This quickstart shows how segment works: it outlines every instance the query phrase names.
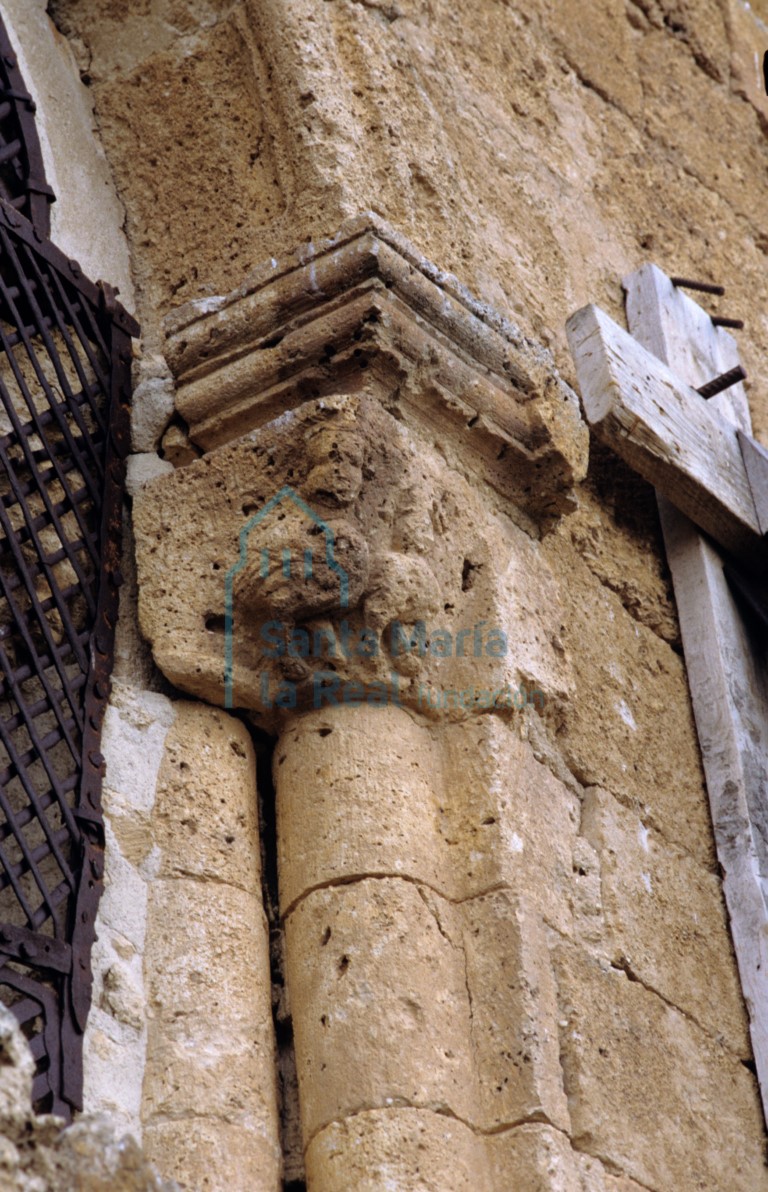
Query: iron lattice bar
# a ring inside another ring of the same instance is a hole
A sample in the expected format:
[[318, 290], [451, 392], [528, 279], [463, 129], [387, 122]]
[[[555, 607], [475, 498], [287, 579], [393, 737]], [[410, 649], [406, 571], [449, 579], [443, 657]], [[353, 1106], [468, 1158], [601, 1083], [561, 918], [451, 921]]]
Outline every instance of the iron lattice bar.
[[104, 767], [99, 740], [108, 696], [118, 604], [122, 493], [129, 436], [131, 336], [139, 331], [105, 284], [94, 285], [7, 201], [0, 199], [0, 998], [10, 1005], [30, 1043], [36, 1064], [33, 1092], [36, 1108], [68, 1117], [82, 1105], [82, 1037], [91, 1000], [90, 954], [95, 935], [95, 915], [103, 887], [104, 847], [101, 789]]
[[0, 197], [26, 217], [41, 236], [46, 237], [50, 234], [50, 205], [54, 200], [54, 195], [45, 178], [43, 159], [35, 122], [35, 104], [25, 86], [14, 50], [3, 23], [0, 18]]

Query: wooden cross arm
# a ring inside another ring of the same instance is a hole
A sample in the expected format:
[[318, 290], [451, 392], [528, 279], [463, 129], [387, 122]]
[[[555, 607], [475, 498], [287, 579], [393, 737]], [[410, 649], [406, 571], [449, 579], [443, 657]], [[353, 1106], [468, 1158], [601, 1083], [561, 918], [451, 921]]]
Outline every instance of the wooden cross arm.
[[[768, 459], [758, 445], [717, 414], [697, 392], [679, 379], [670, 369], [593, 304], [578, 310], [567, 322], [567, 333], [587, 418], [597, 435], [634, 469], [728, 551], [751, 563], [768, 562], [768, 550], [744, 460], [748, 454], [752, 475], [768, 474]], [[740, 439], [745, 441], [744, 455]]]

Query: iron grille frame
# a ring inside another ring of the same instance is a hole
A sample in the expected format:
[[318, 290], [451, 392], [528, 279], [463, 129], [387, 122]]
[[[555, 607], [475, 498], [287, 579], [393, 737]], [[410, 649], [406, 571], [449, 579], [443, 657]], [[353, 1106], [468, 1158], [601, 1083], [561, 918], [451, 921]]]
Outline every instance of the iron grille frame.
[[[104, 760], [100, 751], [101, 731], [109, 693], [118, 605], [125, 458], [130, 445], [131, 342], [140, 330], [105, 282], [94, 283], [50, 241], [50, 205], [56, 198], [47, 182], [32, 97], [27, 91], [9, 35], [0, 15], [0, 997], [8, 1001], [29, 1042], [35, 1063], [32, 1097], [34, 1108], [69, 1119], [82, 1105], [82, 1044], [92, 991], [91, 953], [104, 872], [104, 826], [101, 807]], [[52, 872], [63, 879], [49, 889]], [[86, 604], [75, 617], [78, 598]]]
[[[125, 461], [130, 446], [131, 338], [140, 332], [106, 283], [94, 283], [13, 207], [0, 198], [0, 368], [0, 413], [11, 426], [0, 438], [0, 608], [7, 614], [0, 628], [0, 706], [9, 706], [10, 715], [0, 713], [0, 754], [6, 761], [0, 776], [0, 970], [0, 994], [22, 1025], [36, 1062], [32, 1099], [37, 1110], [56, 1113], [68, 1120], [82, 1105], [82, 1040], [91, 1001], [92, 977], [90, 957], [104, 872], [104, 828], [100, 798], [105, 765], [100, 749], [101, 729], [109, 695], [119, 591]], [[80, 556], [90, 561], [76, 583], [63, 584], [56, 577], [56, 566], [77, 569]], [[76, 626], [70, 615], [72, 602], [86, 594], [88, 607], [84, 625]], [[54, 890], [48, 889], [42, 867], [55, 861], [64, 878]], [[69, 749], [66, 782], [57, 780], [57, 764], [66, 737]], [[22, 886], [32, 875], [41, 904], [34, 910]], [[34, 728], [41, 715], [57, 723], [42, 739]], [[84, 382], [78, 395], [67, 378], [64, 362]], [[38, 698], [32, 707], [21, 689], [35, 679]], [[44, 530], [60, 544], [53, 552], [41, 541]], [[25, 752], [13, 744], [19, 732], [25, 738]], [[37, 833], [34, 848], [26, 838], [31, 825]], [[25, 403], [25, 422], [18, 408]]]
[[55, 201], [55, 196], [46, 179], [42, 152], [35, 119], [36, 105], [25, 85], [18, 63], [18, 59], [1, 16], [0, 17], [0, 196], [26, 217], [43, 237], [50, 237], [50, 204]]

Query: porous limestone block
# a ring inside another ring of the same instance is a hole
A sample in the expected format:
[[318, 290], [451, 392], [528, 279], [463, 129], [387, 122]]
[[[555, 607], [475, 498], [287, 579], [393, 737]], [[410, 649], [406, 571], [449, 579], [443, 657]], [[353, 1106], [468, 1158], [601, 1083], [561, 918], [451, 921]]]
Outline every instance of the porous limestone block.
[[[647, 508], [655, 509], [655, 496], [639, 475], [634, 478], [636, 489], [636, 517], [632, 520], [615, 520], [607, 515], [604, 498], [586, 485], [580, 491], [577, 511], [562, 522], [557, 532], [573, 544], [592, 575], [603, 585], [618, 595], [624, 606], [638, 622], [647, 626], [666, 642], [679, 646], [680, 632], [670, 578], [663, 553], [658, 550], [659, 530], [655, 523], [638, 515]], [[610, 459], [611, 477], [615, 474], [615, 457], [596, 441], [593, 448], [598, 461], [593, 461], [593, 471], [601, 467], [601, 460]]]
[[[660, 29], [643, 38], [639, 48], [638, 67], [646, 80], [644, 114], [648, 136], [667, 152], [672, 153], [682, 169], [700, 178], [706, 173], [710, 190], [725, 201], [722, 207], [748, 216], [758, 224], [766, 219], [768, 203], [760, 188], [750, 186], [751, 172], [744, 155], [735, 148], [750, 142], [757, 121], [754, 107], [742, 101], [712, 103], [713, 83], [702, 70], [691, 70], [684, 87], [677, 86], [674, 80], [687, 65], [685, 49], [677, 38]], [[703, 11], [704, 3], [712, 11], [722, 7], [711, 0], [697, 0], [690, 18], [689, 29], [706, 29], [709, 23]], [[711, 60], [723, 74], [728, 70], [728, 53], [721, 40]], [[703, 105], [707, 105], [708, 119], [702, 120]]]
[[553, 567], [568, 571], [569, 583], [563, 586], [563, 620], [561, 639], [576, 676], [578, 697], [545, 709], [545, 719], [550, 719], [566, 763], [581, 784], [606, 787], [644, 821], [706, 865], [714, 864], [714, 843], [696, 733], [692, 715], [684, 665], [668, 644], [628, 614], [618, 597], [598, 582], [570, 544], [559, 538], [546, 547]]
[[732, 90], [749, 101], [764, 119], [768, 117], [768, 102], [762, 70], [763, 56], [765, 52], [768, 15], [764, 5], [753, 5], [747, 0], [727, 0], [725, 8], [727, 15], [731, 53], [730, 69]]
[[627, 1176], [622, 1175], [610, 1174], [599, 1160], [589, 1155], [578, 1152], [573, 1152], [580, 1180], [578, 1187], [580, 1192], [646, 1192], [643, 1186]]
[[[400, 875], [425, 883], [451, 899], [470, 898], [502, 883], [519, 892], [533, 891], [549, 922], [566, 931], [569, 925], [569, 891], [579, 815], [578, 799], [539, 762], [514, 729], [497, 715], [485, 715], [439, 727], [419, 725], [404, 709], [347, 707], [312, 713], [292, 723], [281, 738], [275, 754], [281, 901], [284, 914], [304, 892], [324, 883], [366, 875]], [[543, 817], [550, 828], [545, 835], [539, 829]]]
[[430, 728], [418, 724], [404, 709], [390, 706], [379, 708], [349, 706], [310, 714], [292, 722], [275, 748], [274, 771], [277, 799], [280, 897], [284, 914], [304, 892], [329, 881], [364, 875], [399, 875], [424, 882], [446, 894], [458, 896], [451, 854], [455, 850], [445, 832], [441, 757]]
[[546, 1119], [567, 1130], [568, 1116], [559, 1061], [556, 999], [546, 938], [535, 910], [519, 906], [512, 895], [502, 890], [454, 906], [426, 887], [391, 879], [363, 879], [353, 883], [311, 892], [288, 917], [286, 928], [287, 979], [292, 1008], [305, 1140], [332, 1120], [366, 1107], [408, 1105], [446, 1111], [483, 1130], [496, 1130], [527, 1118]]
[[[631, 116], [637, 117], [642, 113], [643, 89], [638, 75], [634, 39], [627, 19], [623, 0], [595, 0], [586, 11], [575, 5], [565, 4], [553, 9], [547, 4], [534, 3], [530, 8], [540, 10], [545, 20], [551, 20], [551, 33], [561, 45], [564, 56], [583, 84]], [[601, 52], [596, 52], [595, 46], [600, 44]]]
[[[258, 1163], [241, 1162], [238, 1189], [274, 1189], [280, 1168], [267, 932], [260, 900], [251, 893], [220, 882], [177, 878], [159, 879], [152, 884], [145, 961], [149, 1015], [143, 1111], [148, 1148], [159, 1159], [162, 1136], [163, 1166], [167, 1174], [195, 1172], [192, 1187], [199, 1185], [205, 1171], [216, 1172], [221, 1158], [221, 1137], [228, 1137], [227, 1150], [258, 1156]], [[166, 1119], [174, 1117], [174, 1131]]]
[[489, 1189], [498, 1192], [592, 1192], [596, 1190], [581, 1187], [577, 1166], [577, 1158], [566, 1135], [544, 1123], [532, 1123], [486, 1138], [485, 1145], [490, 1170]]
[[569, 698], [574, 695], [574, 680], [571, 666], [560, 639], [562, 616], [561, 578], [553, 569], [540, 543], [519, 532], [514, 535], [514, 550], [505, 555], [499, 585], [499, 619], [507, 634], [510, 645], [510, 660], [533, 707], [539, 707], [548, 700]]
[[554, 950], [561, 1015], [561, 1056], [576, 1148], [600, 1156], [604, 1162], [647, 1187], [684, 1189], [705, 1188], [725, 1192], [764, 1192], [768, 1187], [768, 1170], [764, 1165], [762, 1116], [754, 1077], [737, 1059], [688, 1018], [622, 972], [601, 965], [570, 945], [560, 943]]
[[483, 715], [455, 726], [446, 726], [441, 738], [444, 755], [445, 788], [443, 798], [444, 835], [456, 843], [453, 860], [456, 884], [464, 897], [503, 885], [533, 900], [549, 923], [566, 933], [571, 925], [570, 897], [573, 865], [572, 858], [577, 837], [580, 811], [578, 798], [546, 766], [535, 759], [531, 746], [520, 738], [515, 722], [510, 723], [496, 715]]
[[[244, 152], [245, 145], [259, 146], [265, 134], [266, 108], [257, 75], [258, 42], [247, 36], [244, 19], [209, 19], [207, 31], [200, 27], [200, 6], [180, 18], [189, 34], [201, 40], [200, 51], [190, 54], [178, 20], [165, 20], [155, 12], [117, 10], [109, 3], [84, 35], [99, 48], [92, 68], [98, 76], [100, 126], [110, 160], [122, 162], [126, 150], [135, 163], [117, 182], [130, 212], [129, 229], [142, 244], [138, 276], [152, 288], [145, 298], [156, 319], [158, 299], [174, 304], [238, 284], [253, 262], [259, 227], [278, 218], [286, 202], [274, 170], [271, 137], [251, 154]], [[176, 181], [171, 193], [159, 186], [153, 161], [162, 160]], [[229, 259], [223, 262], [220, 220], [228, 225]], [[201, 123], [196, 116], [202, 104], [208, 106], [208, 119]], [[205, 164], [217, 160], [219, 168], [211, 174]]]
[[330, 1121], [361, 1109], [403, 1104], [445, 1110], [469, 1122], [477, 1115], [477, 1078], [472, 1062], [469, 1027], [470, 1009], [461, 940], [449, 926], [450, 904], [431, 910], [425, 894], [412, 882], [387, 877], [313, 891], [294, 910], [286, 921], [286, 974], [293, 1019], [303, 1135], [306, 1143]]
[[743, 1059], [751, 1056], [746, 1012], [729, 936], [720, 879], [648, 827], [632, 812], [621, 806], [609, 793], [593, 787], [585, 795], [582, 831], [600, 857], [602, 902], [607, 930], [604, 946], [614, 964], [625, 965], [641, 981], [691, 1017]]
[[341, 1121], [333, 1122], [316, 1134], [306, 1151], [307, 1181], [313, 1192], [381, 1192], [385, 1189], [410, 1192], [491, 1192], [490, 1170], [485, 1150], [485, 1142], [466, 1125], [445, 1114], [408, 1107], [365, 1110]]
[[150, 1029], [149, 1052], [144, 1081], [143, 1112], [149, 1125], [180, 1115], [188, 1119], [197, 1114], [230, 1123], [247, 1133], [270, 1133], [263, 1124], [272, 1111], [267, 1099], [273, 1085], [265, 1060], [273, 1061], [269, 1034], [261, 1023], [256, 1025], [249, 1034], [244, 1026], [214, 1019], [203, 1026], [183, 1017], [178, 1021], [164, 1026], [162, 1036]]
[[[455, 920], [460, 929], [466, 960], [466, 983], [471, 1002], [470, 1031], [473, 1057], [479, 1084], [478, 1107], [471, 1120], [488, 1130], [526, 1119], [545, 1120], [564, 1132], [571, 1126], [560, 1067], [557, 998], [546, 935], [535, 908], [518, 901], [509, 891], [498, 891], [463, 903], [456, 911]], [[425, 893], [428, 903], [435, 897]]]
[[[405, 1192], [542, 1192], [598, 1192], [581, 1183], [577, 1162], [566, 1135], [543, 1123], [528, 1124], [495, 1135], [481, 1135], [446, 1115], [410, 1108], [368, 1110], [330, 1125], [316, 1135], [306, 1153], [308, 1183], [315, 1192], [381, 1192], [382, 1188]], [[615, 1192], [630, 1192], [630, 1185], [617, 1187]]]
[[280, 1155], [270, 1134], [263, 1135], [257, 1130], [245, 1132], [241, 1127], [204, 1116], [197, 1116], [192, 1120], [168, 1120], [149, 1123], [144, 1132], [144, 1153], [182, 1192], [280, 1192], [283, 1186], [279, 1177]]
[[261, 900], [260, 852], [255, 757], [249, 732], [240, 720], [205, 705], [184, 701], [176, 704], [176, 720], [166, 739], [164, 759], [158, 779], [156, 803], [152, 823], [154, 840], [160, 851], [159, 877], [189, 877], [235, 885]]

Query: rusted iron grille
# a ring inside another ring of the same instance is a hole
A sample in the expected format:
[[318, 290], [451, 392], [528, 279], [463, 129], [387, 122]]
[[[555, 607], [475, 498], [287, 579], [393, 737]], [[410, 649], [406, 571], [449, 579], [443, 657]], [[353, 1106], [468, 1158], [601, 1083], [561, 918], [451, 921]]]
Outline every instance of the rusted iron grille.
[[94, 285], [10, 206], [0, 200], [0, 999], [10, 1005], [29, 1040], [36, 1063], [33, 1097], [37, 1109], [69, 1115], [82, 1104], [81, 1043], [91, 992], [90, 952], [103, 871], [100, 732], [108, 694], [118, 597], [121, 502], [130, 390], [130, 334], [139, 330], [104, 285]]
[[14, 52], [4, 25], [0, 17], [0, 196], [26, 216], [43, 236], [48, 236], [50, 229], [49, 205], [54, 199], [53, 192], [46, 182], [40, 145], [35, 122], [35, 105], [25, 86]]

